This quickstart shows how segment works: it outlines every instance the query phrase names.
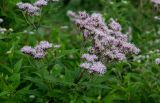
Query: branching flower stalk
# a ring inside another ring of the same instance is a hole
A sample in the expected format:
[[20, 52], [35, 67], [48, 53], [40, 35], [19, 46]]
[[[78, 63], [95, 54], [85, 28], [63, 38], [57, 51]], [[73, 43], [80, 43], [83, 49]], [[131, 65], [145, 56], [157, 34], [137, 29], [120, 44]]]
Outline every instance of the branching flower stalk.
[[[36, 2], [32, 4], [30, 3], [25, 3], [21, 2], [17, 3], [17, 7], [21, 10], [26, 21], [29, 25], [31, 25], [37, 30], [39, 26], [41, 20], [42, 10], [43, 7], [48, 5], [49, 0], [37, 0]], [[34, 22], [33, 20], [33, 22], [28, 19], [27, 20], [26, 14], [27, 14], [32, 17], [29, 18], [32, 18], [36, 16], [41, 16], [39, 17], [38, 26], [36, 26]]]

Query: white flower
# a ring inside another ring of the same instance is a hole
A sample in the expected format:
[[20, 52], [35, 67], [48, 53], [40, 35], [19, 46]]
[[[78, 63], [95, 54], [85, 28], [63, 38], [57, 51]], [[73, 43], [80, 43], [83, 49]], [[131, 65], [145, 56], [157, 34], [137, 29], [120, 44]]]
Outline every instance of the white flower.
[[3, 21], [2, 17], [1, 19], [0, 17], [0, 23], [4, 22]]

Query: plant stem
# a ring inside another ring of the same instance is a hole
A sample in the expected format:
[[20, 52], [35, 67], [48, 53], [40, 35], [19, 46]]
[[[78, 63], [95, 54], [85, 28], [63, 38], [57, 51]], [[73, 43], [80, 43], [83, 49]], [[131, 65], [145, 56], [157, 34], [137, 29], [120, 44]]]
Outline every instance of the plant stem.
[[42, 17], [42, 7], [40, 10], [40, 15], [38, 23], [38, 28], [40, 25], [40, 24]]
[[23, 15], [27, 24], [31, 25], [31, 24], [27, 19], [27, 18], [24, 13], [23, 11], [22, 13]]
[[35, 23], [30, 22], [25, 15], [23, 11], [22, 13], [23, 15], [27, 24], [32, 25], [37, 31], [37, 27], [33, 24]]
[[85, 70], [81, 71], [81, 72], [79, 76], [74, 82], [75, 84], [79, 84], [78, 83], [81, 79], [83, 76], [85, 72]]

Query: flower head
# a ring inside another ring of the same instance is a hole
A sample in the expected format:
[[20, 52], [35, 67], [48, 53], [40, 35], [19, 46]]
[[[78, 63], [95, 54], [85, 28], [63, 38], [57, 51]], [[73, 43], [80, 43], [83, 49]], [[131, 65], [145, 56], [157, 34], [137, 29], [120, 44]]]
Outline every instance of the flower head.
[[80, 67], [86, 69], [89, 73], [93, 73], [104, 74], [106, 71], [106, 66], [104, 65], [99, 61], [97, 62], [87, 62], [80, 64]]
[[89, 71], [94, 72], [101, 74], [104, 74], [106, 71], [106, 67], [100, 62], [93, 62], [93, 64], [89, 70]]
[[21, 48], [21, 52], [25, 53], [23, 54], [33, 55], [35, 51], [35, 49], [30, 46], [23, 46], [25, 47]]
[[49, 3], [45, 0], [37, 0], [34, 4], [34, 6], [41, 7], [45, 6]]
[[23, 52], [25, 54], [31, 55], [32, 57], [36, 59], [40, 59], [44, 58], [46, 54], [45, 50], [46, 50], [52, 47], [52, 44], [46, 41], [41, 41], [38, 45], [33, 48], [30, 46], [25, 46], [21, 48], [21, 52]]
[[86, 69], [89, 73], [93, 73], [104, 74], [106, 71], [106, 66], [104, 65], [99, 61], [97, 61], [98, 57], [96, 55], [92, 54], [93, 55], [89, 54], [84, 54], [83, 53], [82, 58], [86, 60], [84, 63], [80, 64], [80, 67]]
[[44, 58], [46, 54], [45, 54], [44, 50], [40, 47], [36, 46], [35, 48], [34, 57], [36, 59], [40, 59]]
[[160, 58], [157, 58], [155, 61], [156, 64], [160, 64]]
[[38, 44], [40, 45], [37, 45], [38, 47], [44, 50], [48, 50], [46, 49], [52, 48], [52, 44], [47, 41], [42, 41]]
[[121, 31], [121, 29], [122, 29], [120, 24], [113, 19], [111, 19], [111, 21], [109, 25], [110, 28], [115, 31]]
[[85, 62], [85, 63], [80, 64], [80, 67], [88, 70], [88, 68], [89, 70], [92, 64], [90, 63]]
[[22, 10], [26, 12], [31, 15], [39, 15], [39, 8], [35, 6], [31, 5], [33, 4], [20, 2], [18, 4], [17, 2], [17, 7]]
[[95, 55], [87, 54], [83, 54], [81, 58], [82, 58], [90, 62], [97, 60], [99, 58]]
[[159, 5], [160, 4], [160, 0], [151, 0], [151, 2], [152, 2]]

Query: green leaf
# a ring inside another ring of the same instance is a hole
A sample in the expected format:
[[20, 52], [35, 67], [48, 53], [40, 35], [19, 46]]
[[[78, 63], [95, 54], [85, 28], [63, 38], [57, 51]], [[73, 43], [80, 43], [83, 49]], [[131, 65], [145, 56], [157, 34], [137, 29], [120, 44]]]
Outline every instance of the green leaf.
[[0, 97], [5, 95], [9, 93], [8, 91], [5, 91], [0, 93]]
[[18, 73], [13, 74], [10, 78], [9, 76], [9, 80], [13, 83], [12, 84], [15, 89], [20, 83], [20, 74]]
[[15, 64], [14, 68], [14, 72], [17, 73], [19, 72], [22, 66], [22, 63], [23, 59], [20, 60]]

